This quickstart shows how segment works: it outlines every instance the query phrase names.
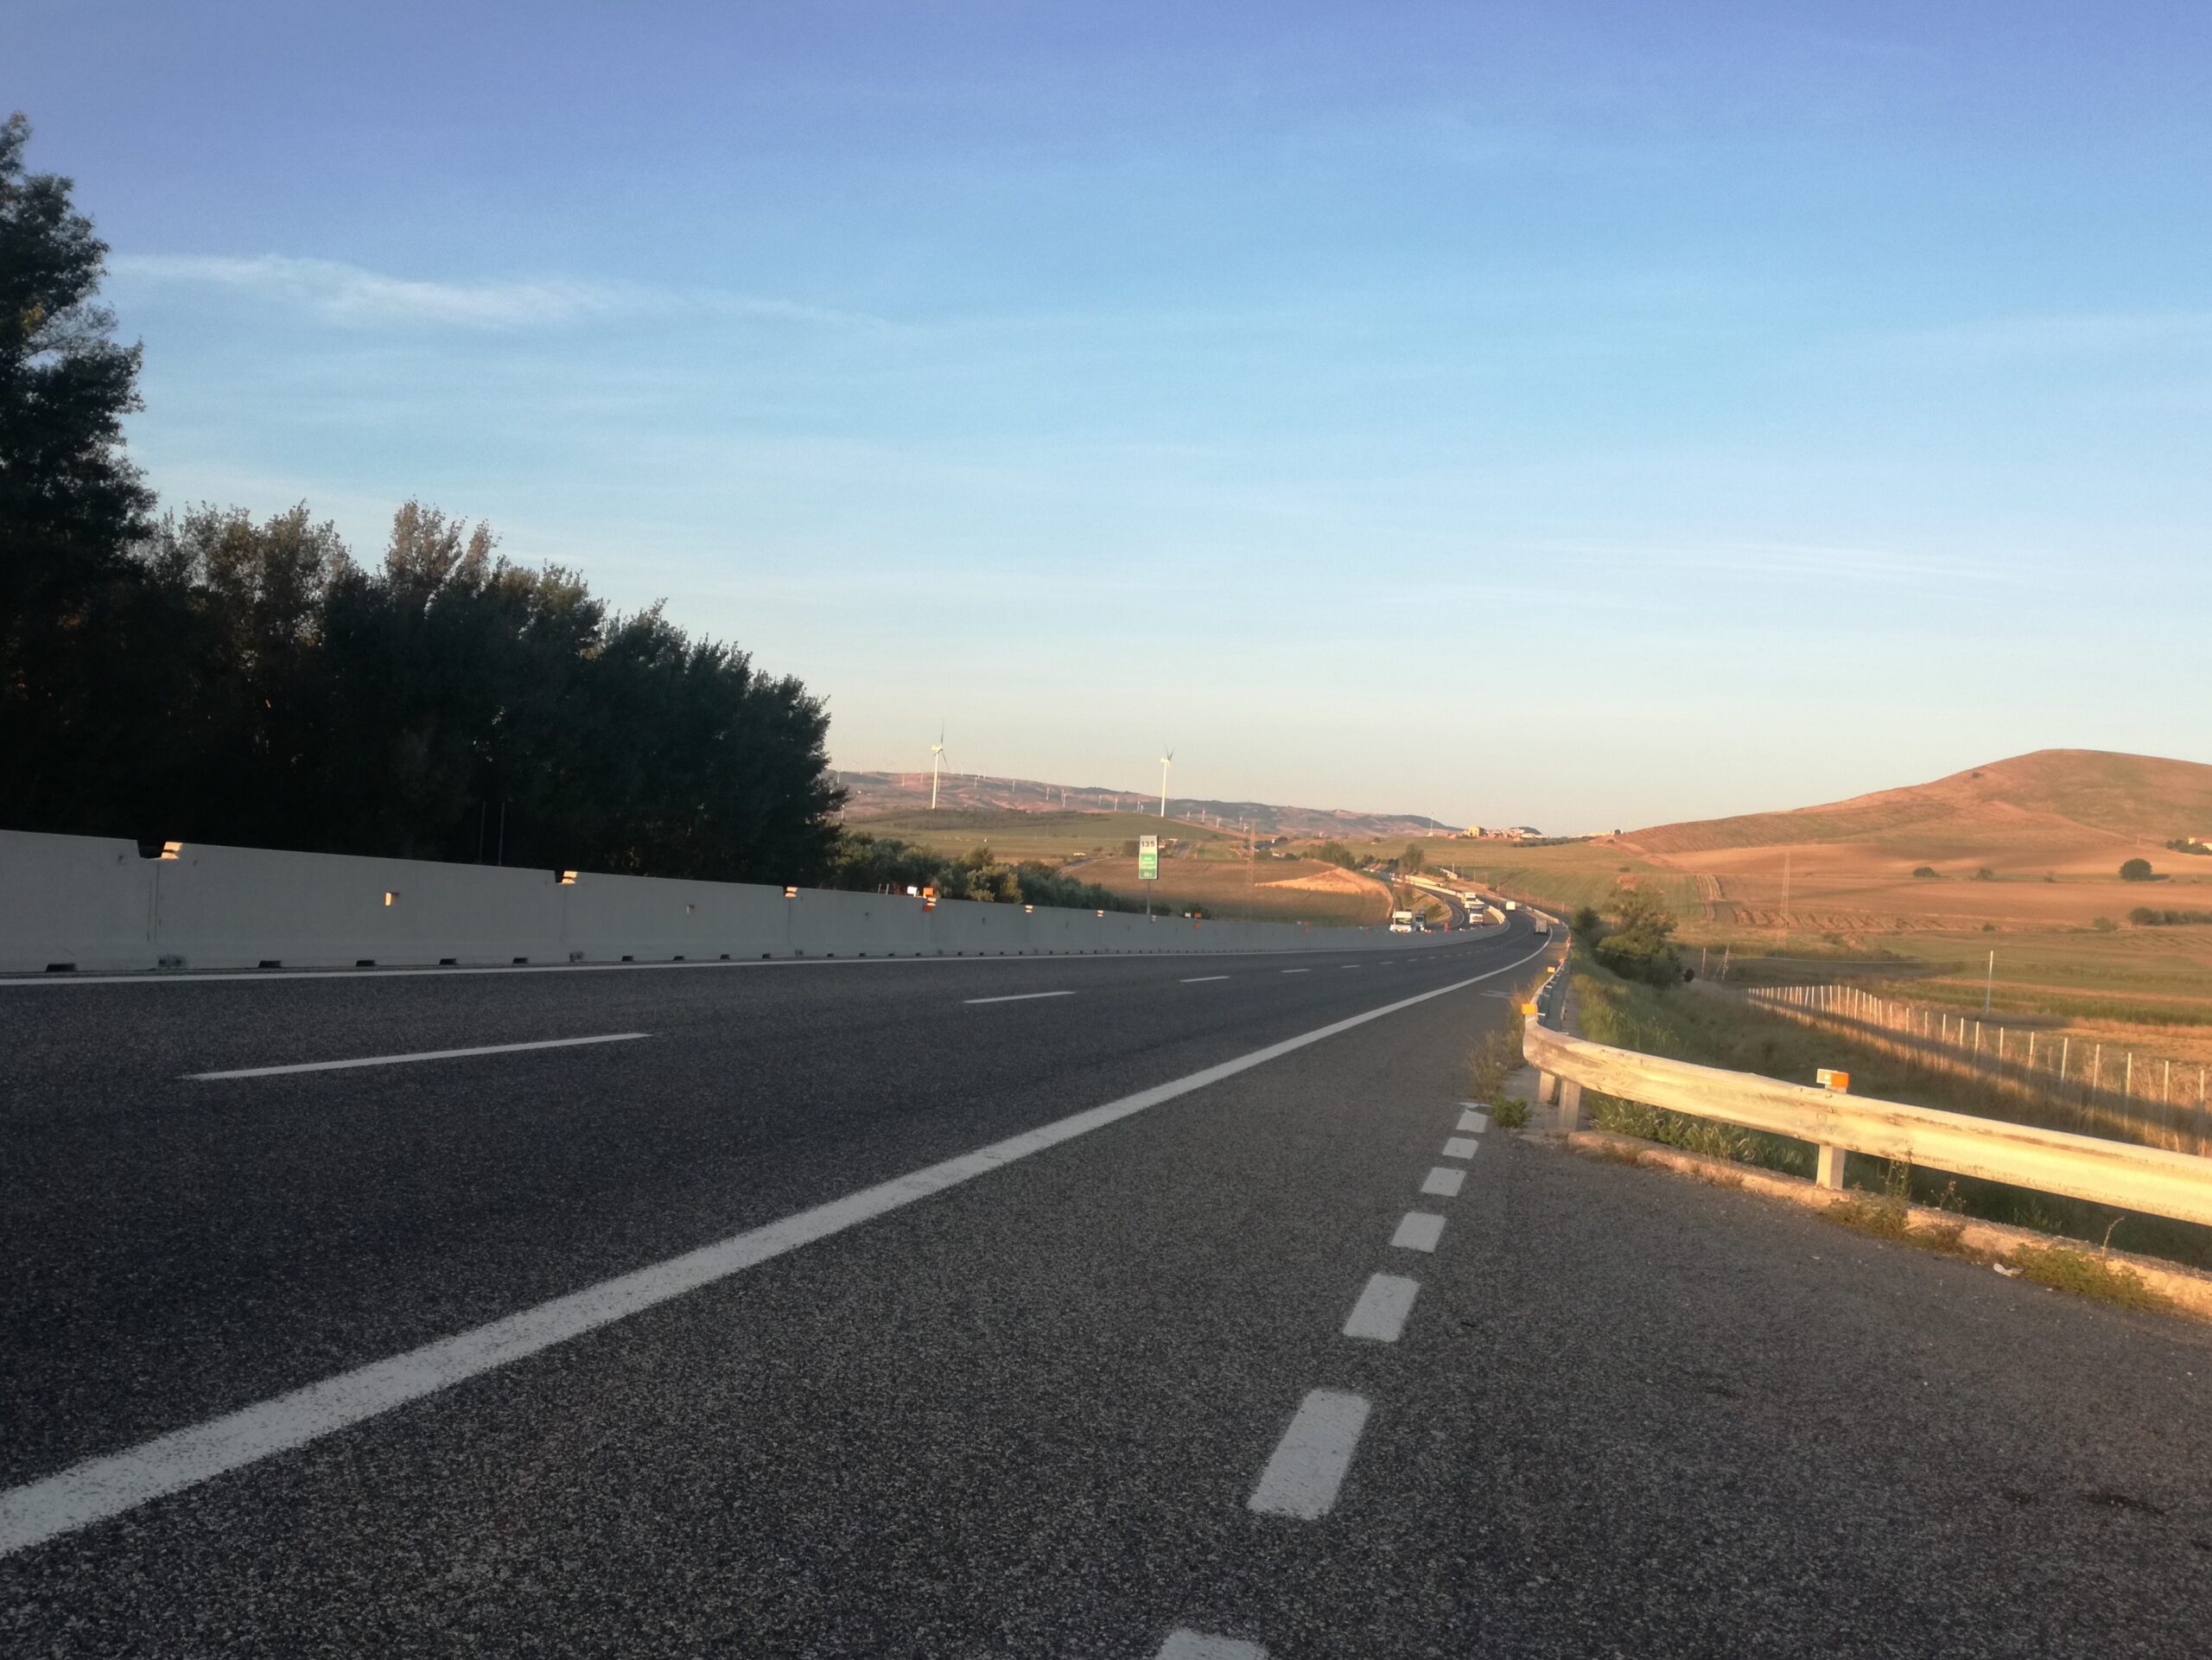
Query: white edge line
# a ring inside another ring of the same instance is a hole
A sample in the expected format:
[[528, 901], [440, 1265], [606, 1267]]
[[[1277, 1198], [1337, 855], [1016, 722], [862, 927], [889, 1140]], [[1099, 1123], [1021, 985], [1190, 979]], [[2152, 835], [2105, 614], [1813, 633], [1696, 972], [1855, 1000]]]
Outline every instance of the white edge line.
[[216, 1071], [182, 1075], [188, 1081], [207, 1081], [352, 1069], [642, 1040], [652, 1034], [640, 1032], [616, 1034], [343, 1059]]
[[963, 999], [963, 1005], [988, 1004], [1056, 998], [1074, 995], [1074, 991], [1067, 989]]
[[667, 1260], [607, 1280], [497, 1320], [146, 1441], [123, 1453], [89, 1459], [41, 1479], [0, 1492], [1, 1558], [344, 1429], [695, 1290], [1009, 1164], [1374, 1021], [1519, 968], [1533, 953], [1501, 966], [1343, 1019]]

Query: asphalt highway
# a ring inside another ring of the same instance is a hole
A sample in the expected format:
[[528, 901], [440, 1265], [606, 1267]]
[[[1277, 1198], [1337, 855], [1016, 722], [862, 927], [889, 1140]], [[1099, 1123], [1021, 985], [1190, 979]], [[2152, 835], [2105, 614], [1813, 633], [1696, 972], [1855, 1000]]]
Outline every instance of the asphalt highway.
[[0, 986], [0, 1650], [32, 1655], [448, 1653], [1026, 1656], [2197, 1654], [2212, 1610], [2212, 1339], [2195, 1326], [2101, 1307], [1840, 1231], [1812, 1216], [1491, 1131], [1459, 1104], [1467, 1048], [1544, 964], [1522, 919], [1507, 938], [1383, 955], [1000, 959]]

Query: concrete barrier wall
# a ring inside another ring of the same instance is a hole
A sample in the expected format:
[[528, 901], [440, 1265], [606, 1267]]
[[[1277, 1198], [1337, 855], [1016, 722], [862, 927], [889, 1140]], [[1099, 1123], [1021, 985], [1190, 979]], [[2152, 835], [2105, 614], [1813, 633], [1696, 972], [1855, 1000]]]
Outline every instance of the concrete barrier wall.
[[805, 889], [788, 900], [778, 887], [584, 874], [563, 886], [553, 872], [187, 844], [174, 860], [143, 859], [132, 842], [0, 830], [0, 971], [154, 970], [691, 960], [806, 957], [1009, 955], [1243, 951], [1421, 950], [1469, 938], [1469, 933], [1393, 936], [1385, 929], [1187, 919], [946, 900], [930, 911], [918, 898]]

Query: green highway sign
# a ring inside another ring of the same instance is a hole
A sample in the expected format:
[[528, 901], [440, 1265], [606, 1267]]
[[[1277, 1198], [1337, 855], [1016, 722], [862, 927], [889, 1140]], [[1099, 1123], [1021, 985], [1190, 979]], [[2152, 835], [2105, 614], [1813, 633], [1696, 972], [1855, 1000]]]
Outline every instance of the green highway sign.
[[1159, 839], [1156, 835], [1147, 835], [1138, 838], [1138, 874], [1141, 880], [1153, 881], [1158, 878]]

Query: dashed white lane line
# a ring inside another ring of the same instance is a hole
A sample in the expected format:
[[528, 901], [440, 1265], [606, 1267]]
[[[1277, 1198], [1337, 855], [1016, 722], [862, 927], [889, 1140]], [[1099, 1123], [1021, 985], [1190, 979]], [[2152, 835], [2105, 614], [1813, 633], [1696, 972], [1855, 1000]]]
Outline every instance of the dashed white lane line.
[[1279, 970], [1284, 974], [1300, 974], [1310, 972], [1310, 969], [1302, 967], [1287, 968]]
[[216, 1071], [183, 1075], [188, 1080], [206, 1081], [352, 1069], [636, 1040], [648, 1037], [649, 1034], [634, 1032], [343, 1059]]
[[1485, 1133], [1489, 1126], [1489, 1120], [1486, 1115], [1471, 1109], [1463, 1110], [1457, 1127], [1459, 1130], [1478, 1134]]
[[1431, 1167], [1420, 1189], [1423, 1194], [1448, 1198], [1457, 1196], [1464, 1182], [1466, 1173], [1461, 1169], [1439, 1166]]
[[1338, 965], [1340, 969], [1350, 970], [1356, 970], [1363, 966], [1356, 963]]
[[1017, 994], [965, 999], [962, 1002], [967, 1005], [990, 1004], [1063, 997], [1076, 995], [1072, 990], [1062, 989], [1026, 994]]
[[1522, 967], [1527, 957], [1406, 996], [973, 1150], [418, 1347], [144, 1441], [124, 1452], [88, 1459], [47, 1477], [0, 1491], [0, 1558], [303, 1446], [589, 1332], [1325, 1040]]
[[1439, 1214], [1410, 1211], [1403, 1217], [1390, 1242], [1393, 1247], [1431, 1253], [1437, 1249], [1446, 1218]]
[[1198, 1632], [1185, 1628], [1172, 1632], [1158, 1652], [1157, 1660], [1267, 1660], [1267, 1650], [1258, 1644]]
[[1376, 1273], [1370, 1277], [1341, 1332], [1347, 1338], [1392, 1343], [1398, 1341], [1419, 1289], [1419, 1282], [1405, 1276]]
[[1209, 975], [1183, 978], [1180, 983], [1185, 984], [1200, 983], [1225, 980], [1232, 976], [1227, 975]]
[[1365, 1397], [1341, 1391], [1317, 1388], [1306, 1396], [1262, 1473], [1247, 1507], [1254, 1512], [1313, 1520], [1325, 1515], [1332, 1508], [1372, 1407]]
[[1447, 1139], [1442, 1149], [1442, 1156], [1455, 1159], [1471, 1159], [1478, 1151], [1480, 1144], [1471, 1136], [1455, 1136]]

